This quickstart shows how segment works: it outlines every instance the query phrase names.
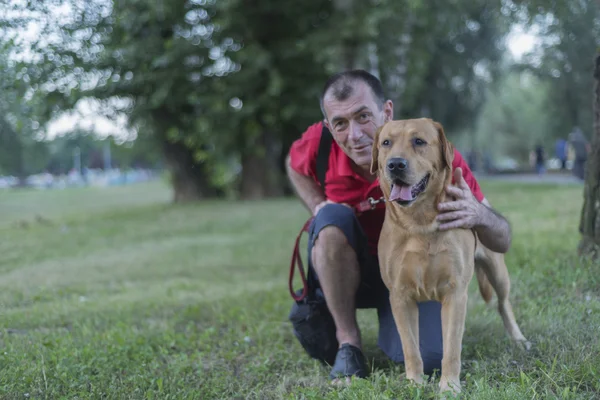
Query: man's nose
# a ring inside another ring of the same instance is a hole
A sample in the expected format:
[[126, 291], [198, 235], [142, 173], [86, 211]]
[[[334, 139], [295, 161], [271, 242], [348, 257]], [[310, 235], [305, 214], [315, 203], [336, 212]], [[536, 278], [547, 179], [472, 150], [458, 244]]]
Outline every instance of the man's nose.
[[359, 124], [351, 120], [350, 125], [350, 131], [349, 135], [351, 140], [360, 140], [363, 135]]
[[387, 163], [387, 169], [391, 172], [397, 172], [404, 171], [407, 167], [409, 162], [405, 159], [400, 157], [394, 157], [396, 158], [391, 158]]

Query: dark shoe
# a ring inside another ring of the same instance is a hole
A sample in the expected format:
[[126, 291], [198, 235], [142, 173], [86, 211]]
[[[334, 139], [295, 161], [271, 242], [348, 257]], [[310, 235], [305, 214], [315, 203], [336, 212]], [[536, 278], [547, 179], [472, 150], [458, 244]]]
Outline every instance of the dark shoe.
[[332, 380], [337, 378], [355, 376], [359, 378], [365, 378], [367, 375], [367, 370], [364, 355], [360, 349], [350, 344], [344, 343], [338, 350], [333, 367], [330, 373], [330, 377]]

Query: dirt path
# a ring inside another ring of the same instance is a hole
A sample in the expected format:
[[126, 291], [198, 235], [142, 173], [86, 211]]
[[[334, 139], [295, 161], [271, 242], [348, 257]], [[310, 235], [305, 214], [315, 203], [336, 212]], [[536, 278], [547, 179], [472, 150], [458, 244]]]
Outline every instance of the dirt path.
[[571, 175], [563, 174], [547, 174], [540, 176], [536, 174], [509, 174], [495, 175], [479, 174], [475, 173], [476, 179], [481, 180], [524, 183], [539, 184], [548, 184], [571, 185], [583, 185], [584, 182]]

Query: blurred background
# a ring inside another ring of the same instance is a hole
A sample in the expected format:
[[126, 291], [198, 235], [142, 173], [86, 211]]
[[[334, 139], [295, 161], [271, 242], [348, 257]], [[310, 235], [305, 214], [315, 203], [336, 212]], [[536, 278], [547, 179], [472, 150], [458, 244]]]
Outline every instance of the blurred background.
[[[509, 346], [500, 320], [471, 286], [463, 352], [466, 399], [591, 399], [600, 394], [600, 189], [600, 5], [597, 0], [295, 0], [13, 0], [0, 3], [0, 399], [94, 398], [211, 399], [434, 398], [434, 385], [424, 391], [405, 385], [401, 366], [389, 364], [377, 345], [377, 314], [363, 309], [357, 316], [375, 378], [346, 390], [331, 387], [325, 370], [305, 355], [287, 320], [293, 302], [288, 291], [289, 267], [295, 239], [309, 214], [292, 193], [283, 165], [290, 144], [312, 124], [322, 119], [318, 98], [327, 77], [344, 69], [363, 68], [381, 78], [398, 118], [430, 117], [442, 123], [447, 135], [469, 163], [491, 204], [510, 220], [514, 239], [505, 259], [511, 274], [511, 300], [523, 332], [536, 348], [527, 354]], [[595, 263], [579, 257], [577, 253], [597, 255]], [[292, 284], [297, 291], [302, 283], [297, 273]]]
[[291, 143], [311, 124], [322, 118], [317, 98], [328, 75], [344, 69], [363, 68], [378, 76], [395, 105], [396, 118], [430, 117], [442, 122], [448, 135], [478, 175], [507, 174], [555, 174], [582, 179], [593, 126], [593, 59], [600, 40], [599, 6], [595, 0], [562, 1], [456, 0], [451, 1], [383, 0], [314, 0], [307, 2], [256, 0], [197, 0], [149, 1], [65, 0], [39, 1], [17, 0], [0, 4], [0, 188], [30, 187], [59, 190], [71, 186], [111, 186], [167, 178], [177, 202], [220, 196], [253, 199], [291, 194], [284, 170], [284, 158]]

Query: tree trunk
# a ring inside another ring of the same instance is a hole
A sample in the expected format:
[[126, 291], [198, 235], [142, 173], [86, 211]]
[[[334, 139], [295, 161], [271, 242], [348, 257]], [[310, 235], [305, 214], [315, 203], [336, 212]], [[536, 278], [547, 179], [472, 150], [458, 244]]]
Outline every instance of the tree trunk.
[[578, 251], [581, 256], [589, 256], [593, 258], [598, 258], [600, 246], [600, 53], [596, 55], [594, 74], [595, 81], [594, 96], [594, 132], [592, 139], [591, 153], [588, 158], [586, 167], [584, 193], [584, 204], [582, 209], [579, 229], [582, 236]]
[[240, 186], [240, 198], [247, 200], [253, 200], [268, 197], [269, 186], [268, 179], [268, 169], [264, 158], [257, 154], [244, 154], [242, 157], [242, 172]]
[[170, 142], [166, 139], [162, 139], [162, 148], [167, 166], [171, 175], [171, 182], [173, 190], [173, 201], [176, 203], [182, 203], [195, 201], [203, 199], [217, 197], [221, 194], [210, 182], [209, 175], [206, 170], [206, 166], [195, 161], [192, 150], [180, 142]]
[[179, 116], [174, 115], [168, 108], [164, 107], [154, 111], [153, 116], [154, 124], [157, 129], [156, 139], [162, 151], [166, 164], [171, 176], [171, 183], [173, 190], [173, 202], [178, 203], [192, 202], [208, 198], [218, 197], [224, 195], [212, 183], [210, 177], [210, 173], [205, 164], [196, 160], [194, 156], [194, 150], [185, 145], [182, 141], [176, 141], [170, 140], [167, 134], [170, 128], [178, 125], [172, 121], [178, 121]]
[[16, 187], [25, 187], [27, 176], [25, 165], [24, 149], [23, 140], [19, 135], [9, 124], [3, 117], [0, 117], [0, 143], [2, 143], [0, 149], [0, 169], [4, 169], [7, 174], [16, 176], [17, 180]]
[[287, 158], [292, 142], [289, 138], [284, 138], [284, 141], [282, 143], [282, 150], [279, 155], [278, 166], [279, 173], [282, 178], [282, 183], [281, 187], [283, 196], [295, 196], [295, 191], [287, 175]]
[[242, 173], [240, 185], [240, 197], [247, 200], [252, 199], [259, 199], [267, 197], [278, 197], [283, 195], [284, 191], [284, 185], [282, 173], [279, 163], [281, 151], [281, 146], [277, 146], [275, 141], [271, 134], [265, 131], [261, 139], [262, 142], [250, 147], [247, 151], [242, 154]]

